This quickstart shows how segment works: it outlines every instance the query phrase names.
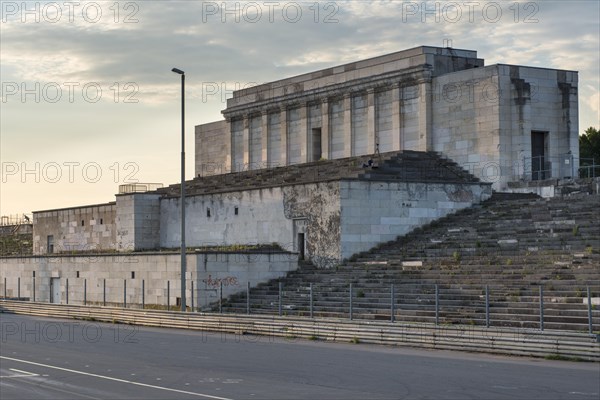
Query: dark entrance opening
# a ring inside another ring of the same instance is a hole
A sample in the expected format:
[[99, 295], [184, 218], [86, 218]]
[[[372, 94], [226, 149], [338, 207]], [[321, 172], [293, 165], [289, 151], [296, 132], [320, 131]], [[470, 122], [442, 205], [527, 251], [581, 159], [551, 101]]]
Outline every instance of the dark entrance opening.
[[304, 233], [298, 233], [298, 246], [299, 258], [300, 260], [304, 260], [305, 258], [305, 237]]
[[532, 167], [532, 180], [542, 180], [550, 177], [550, 172], [549, 167], [546, 162], [546, 152], [547, 132], [535, 131], [531, 131]]
[[322, 157], [322, 133], [321, 128], [313, 128], [312, 131], [312, 161], [317, 161], [321, 159]]

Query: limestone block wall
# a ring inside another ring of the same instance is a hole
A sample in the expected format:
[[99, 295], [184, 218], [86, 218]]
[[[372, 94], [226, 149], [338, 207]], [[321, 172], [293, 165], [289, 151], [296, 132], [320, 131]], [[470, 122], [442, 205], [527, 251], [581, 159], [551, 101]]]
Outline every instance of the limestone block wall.
[[562, 177], [565, 172], [561, 156], [571, 151], [575, 165], [571, 167], [575, 172], [578, 167], [577, 72], [499, 64], [482, 68], [465, 70], [433, 78], [432, 126], [433, 132], [433, 149], [444, 154], [484, 181], [493, 183], [496, 190], [505, 190], [508, 182], [521, 179], [526, 171], [531, 169], [531, 131], [547, 132], [547, 160], [552, 162], [552, 177]]
[[230, 152], [231, 141], [228, 140], [230, 133], [229, 123], [224, 120], [200, 125], [195, 127], [195, 176], [201, 176], [219, 174], [226, 172], [226, 166], [229, 170], [230, 162]]
[[[144, 291], [144, 301], [146, 305], [174, 306], [180, 296], [180, 254], [137, 253], [128, 255], [121, 254], [78, 256], [53, 256], [0, 258], [0, 297], [17, 297], [20, 291], [21, 298], [33, 299], [35, 282], [35, 300], [50, 302], [51, 279], [56, 278], [60, 286], [58, 303], [67, 303], [67, 279], [68, 281], [68, 304], [83, 304], [85, 295], [88, 304], [102, 304], [106, 295], [107, 305], [122, 305], [125, 299], [128, 306], [139, 307], [142, 303], [142, 287]], [[287, 253], [255, 253], [251, 254], [233, 253], [187, 254], [186, 295], [186, 304], [191, 307], [192, 281], [194, 289], [194, 303], [196, 307], [202, 307], [218, 300], [221, 284], [224, 297], [245, 290], [249, 281], [251, 286], [284, 276], [287, 272], [298, 268], [297, 256]]]
[[433, 130], [433, 149], [442, 153], [484, 181], [494, 183], [497, 190], [500, 167], [502, 172], [510, 171], [511, 164], [501, 164], [499, 147], [500, 143], [500, 95], [498, 71], [497, 65], [483, 68], [473, 69], [437, 77], [433, 81], [433, 88], [434, 96], [432, 104]]
[[104, 204], [44, 211], [33, 212], [33, 254], [45, 254], [49, 252], [48, 245], [48, 237], [52, 235], [53, 253], [61, 253], [75, 251], [106, 250], [116, 249], [116, 204], [113, 202]]
[[[519, 178], [524, 174], [531, 174], [531, 131], [546, 132], [546, 162], [550, 163], [552, 178], [561, 178], [567, 176], [575, 176], [579, 165], [578, 122], [578, 72], [570, 71], [500, 64], [497, 66], [500, 91], [500, 139], [501, 159], [504, 164], [512, 165], [515, 178]], [[568, 165], [564, 165], [564, 157], [569, 151], [573, 158]], [[506, 181], [502, 181], [504, 188]]]
[[119, 251], [134, 251], [154, 249], [158, 248], [160, 244], [160, 195], [143, 193], [133, 193], [117, 196], [116, 205], [116, 223], [117, 227], [116, 238], [117, 245], [116, 248]]
[[355, 254], [369, 249], [380, 243], [396, 239], [398, 236], [406, 234], [416, 228], [454, 212], [485, 200], [491, 196], [491, 188], [489, 184], [407, 183], [370, 182], [366, 181], [342, 181], [340, 185], [341, 213], [341, 258], [347, 258]]

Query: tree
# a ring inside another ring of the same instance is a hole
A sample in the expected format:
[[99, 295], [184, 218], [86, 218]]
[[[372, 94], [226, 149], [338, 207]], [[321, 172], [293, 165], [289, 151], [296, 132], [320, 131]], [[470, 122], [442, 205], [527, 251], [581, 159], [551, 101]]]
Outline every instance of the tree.
[[600, 164], [600, 130], [593, 127], [589, 127], [585, 132], [585, 133], [579, 136], [579, 144], [580, 158], [581, 160], [580, 165], [592, 165], [592, 157], [596, 164]]

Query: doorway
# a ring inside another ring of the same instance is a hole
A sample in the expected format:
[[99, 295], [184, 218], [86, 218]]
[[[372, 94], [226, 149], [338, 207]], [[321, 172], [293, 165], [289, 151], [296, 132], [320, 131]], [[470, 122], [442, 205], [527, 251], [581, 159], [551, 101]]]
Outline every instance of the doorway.
[[298, 236], [298, 245], [299, 259], [301, 260], [305, 260], [305, 234], [303, 233], [299, 233]]
[[313, 128], [312, 131], [312, 161], [317, 161], [321, 159], [322, 157], [322, 132], [321, 128]]
[[61, 301], [60, 296], [60, 278], [51, 278], [50, 281], [50, 301], [51, 303], [60, 304]]
[[550, 178], [550, 171], [546, 161], [547, 136], [548, 132], [536, 131], [531, 131], [531, 142], [532, 168], [531, 166], [532, 174], [532, 180], [542, 180]]

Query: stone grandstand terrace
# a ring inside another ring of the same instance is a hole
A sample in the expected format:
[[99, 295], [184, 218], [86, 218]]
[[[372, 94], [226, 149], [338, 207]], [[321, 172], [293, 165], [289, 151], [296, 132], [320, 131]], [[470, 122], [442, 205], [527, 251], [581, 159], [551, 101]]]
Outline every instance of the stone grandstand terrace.
[[[330, 160], [323, 160], [309, 163], [272, 168], [244, 171], [210, 176], [198, 177], [190, 181], [186, 181], [186, 195], [192, 196], [197, 195], [283, 186], [310, 183], [352, 179], [359, 180], [414, 182], [475, 183], [478, 179], [463, 169], [459, 165], [435, 152], [397, 151], [371, 155], [359, 156]], [[179, 184], [174, 184], [156, 191], [167, 196], [178, 197], [180, 193]], [[373, 165], [369, 167], [369, 160], [373, 161]]]
[[[279, 313], [279, 282], [283, 287], [281, 305], [284, 314], [308, 316], [310, 311], [310, 285], [313, 291], [313, 311], [315, 316], [349, 317], [351, 283], [353, 318], [382, 319], [391, 320], [391, 288], [394, 284], [394, 316], [396, 321], [415, 322], [435, 322], [435, 287], [439, 292], [439, 323], [485, 325], [485, 293], [488, 286], [491, 325], [530, 328], [540, 328], [540, 287], [543, 288], [545, 329], [588, 330], [587, 287], [592, 291], [594, 331], [600, 331], [600, 195], [575, 195], [564, 198], [543, 199], [534, 195], [494, 194], [490, 200], [437, 221], [397, 239], [356, 255], [336, 268], [318, 269], [307, 263], [280, 281], [274, 280], [251, 289], [250, 296], [251, 313]], [[224, 300], [222, 307], [224, 312], [246, 313], [246, 294], [242, 293]]]

